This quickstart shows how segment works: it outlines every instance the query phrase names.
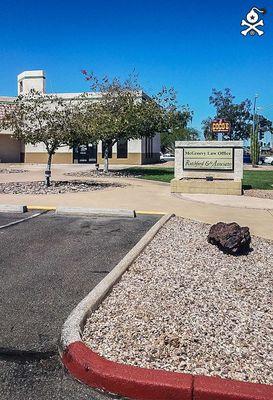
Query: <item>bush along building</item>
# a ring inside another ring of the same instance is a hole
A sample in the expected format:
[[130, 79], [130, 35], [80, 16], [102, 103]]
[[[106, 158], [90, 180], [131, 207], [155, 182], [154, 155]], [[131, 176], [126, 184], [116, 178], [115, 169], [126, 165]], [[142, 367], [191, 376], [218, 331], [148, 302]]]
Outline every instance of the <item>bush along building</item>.
[[[120, 141], [114, 145], [109, 155], [109, 160], [110, 164], [119, 164], [138, 165], [158, 162], [160, 159], [160, 135], [156, 134], [153, 138], [147, 138], [124, 141]], [[40, 143], [36, 145], [24, 144], [13, 138], [11, 131], [0, 131], [0, 162], [5, 163], [17, 163], [21, 162], [30, 163], [47, 163], [47, 153], [44, 144]], [[71, 149], [68, 146], [59, 148], [53, 158], [53, 163], [66, 164], [79, 163], [88, 164], [97, 163], [101, 164], [104, 160], [104, 146], [101, 141], [96, 144], [84, 143]], [[33, 70], [31, 71], [25, 71], [18, 75], [17, 79], [18, 91], [18, 95], [23, 95], [27, 94], [33, 89], [42, 93], [46, 96], [46, 78], [43, 70]], [[17, 99], [14, 97], [0, 96], [0, 119], [6, 105], [11, 105]], [[78, 97], [82, 93], [56, 93], [56, 95], [68, 100]], [[100, 93], [86, 93], [90, 101], [99, 101]], [[144, 101], [147, 96], [143, 91], [138, 91], [137, 96], [140, 101]]]

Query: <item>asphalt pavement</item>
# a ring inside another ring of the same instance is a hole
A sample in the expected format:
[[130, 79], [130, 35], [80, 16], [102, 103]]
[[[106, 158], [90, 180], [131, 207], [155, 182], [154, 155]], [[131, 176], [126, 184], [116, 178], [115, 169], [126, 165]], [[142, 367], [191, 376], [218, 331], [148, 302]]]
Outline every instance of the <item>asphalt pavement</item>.
[[0, 228], [8, 224], [15, 222], [19, 220], [26, 219], [40, 211], [29, 211], [31, 212], [23, 213], [16, 213], [0, 212]]
[[[39, 400], [62, 400], [105, 399], [106, 397], [75, 381], [64, 372], [57, 353], [57, 343], [63, 323], [71, 311], [85, 295], [97, 285], [160, 217], [154, 216], [139, 216], [134, 219], [100, 218], [56, 216], [51, 212], [12, 226], [0, 230], [0, 355], [0, 400]], [[17, 215], [0, 215], [0, 225], [22, 218]]]

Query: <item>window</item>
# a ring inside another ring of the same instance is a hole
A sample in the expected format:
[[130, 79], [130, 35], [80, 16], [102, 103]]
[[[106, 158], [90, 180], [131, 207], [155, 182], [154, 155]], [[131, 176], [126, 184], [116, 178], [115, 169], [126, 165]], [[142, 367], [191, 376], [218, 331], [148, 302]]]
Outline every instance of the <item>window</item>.
[[19, 83], [19, 90], [21, 94], [23, 91], [23, 83], [21, 80]]
[[148, 158], [152, 158], [153, 154], [153, 138], [147, 138], [146, 136], [145, 141], [145, 157]]
[[[104, 158], [105, 150], [105, 143], [106, 142], [102, 141], [102, 158]], [[112, 146], [110, 147], [108, 151], [109, 151], [108, 158], [112, 158]]]
[[124, 139], [119, 139], [117, 143], [117, 158], [127, 158], [128, 156], [128, 141]]
[[150, 140], [150, 158], [154, 157], [153, 156], [153, 137], [151, 137]]

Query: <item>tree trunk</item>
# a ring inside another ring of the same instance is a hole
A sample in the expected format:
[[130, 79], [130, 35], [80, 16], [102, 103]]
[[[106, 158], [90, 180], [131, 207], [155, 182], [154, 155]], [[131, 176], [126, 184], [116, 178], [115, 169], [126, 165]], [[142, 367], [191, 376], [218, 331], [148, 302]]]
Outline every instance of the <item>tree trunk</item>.
[[107, 142], [105, 143], [104, 160], [104, 172], [107, 173], [109, 172], [109, 143]]
[[49, 153], [48, 154], [48, 158], [47, 167], [45, 173], [46, 182], [46, 186], [49, 187], [51, 183], [50, 184], [51, 173], [51, 169], [53, 153], [51, 152]]

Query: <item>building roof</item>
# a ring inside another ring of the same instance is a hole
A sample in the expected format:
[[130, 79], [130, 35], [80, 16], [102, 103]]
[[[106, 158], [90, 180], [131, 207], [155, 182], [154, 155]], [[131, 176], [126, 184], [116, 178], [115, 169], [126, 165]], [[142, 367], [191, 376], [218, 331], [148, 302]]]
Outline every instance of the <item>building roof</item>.
[[10, 103], [16, 100], [17, 97], [4, 96], [0, 96], [0, 103]]
[[[85, 95], [87, 99], [94, 100], [99, 99], [102, 97], [102, 93], [100, 92], [78, 92], [74, 93], [44, 93], [45, 97], [46, 95], [50, 95], [60, 97], [68, 100], [76, 98], [80, 96]], [[141, 90], [137, 91], [135, 91], [136, 97], [137, 98], [148, 98], [148, 95], [147, 95]]]
[[4, 117], [5, 113], [5, 111], [8, 105], [9, 108], [12, 107], [12, 103], [16, 100], [16, 97], [14, 97], [0, 96], [0, 119], [2, 119]]
[[[67, 100], [74, 99], [80, 96], [85, 95], [86, 95], [86, 98], [92, 100], [99, 99], [103, 96], [101, 92], [75, 92], [73, 93], [43, 93], [44, 96], [55, 96], [60, 97]], [[0, 104], [3, 103], [10, 103], [16, 100], [17, 98], [18, 97], [4, 96], [0, 96]], [[149, 96], [141, 90], [135, 92], [137, 98], [149, 98]]]
[[44, 78], [45, 80], [45, 72], [42, 70], [31, 70], [29, 71], [24, 71], [17, 76], [17, 78], [18, 82], [23, 79], [30, 78]]

